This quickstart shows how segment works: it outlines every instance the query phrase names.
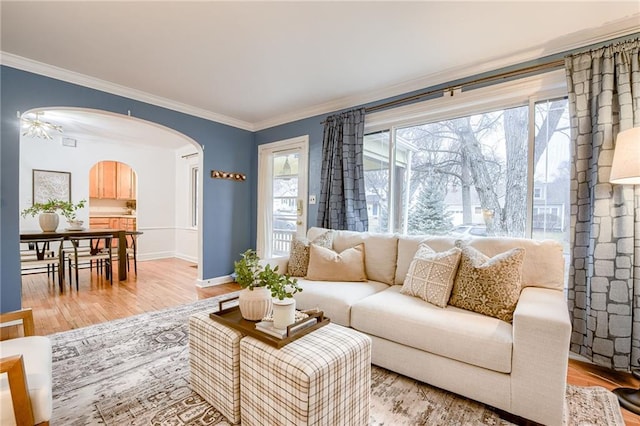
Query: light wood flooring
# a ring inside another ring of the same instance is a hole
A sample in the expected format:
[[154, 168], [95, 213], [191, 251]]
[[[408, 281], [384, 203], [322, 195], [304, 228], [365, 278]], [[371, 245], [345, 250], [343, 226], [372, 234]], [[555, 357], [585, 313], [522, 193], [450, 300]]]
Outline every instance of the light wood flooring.
[[[43, 274], [23, 276], [23, 307], [33, 308], [36, 334], [46, 335], [174, 306], [238, 290], [239, 286], [234, 283], [205, 288], [197, 288], [194, 283], [197, 277], [197, 270], [192, 263], [177, 259], [165, 259], [153, 261], [138, 262], [138, 275], [130, 274], [128, 280], [120, 282], [115, 279], [112, 287], [105, 278], [91, 274], [89, 270], [80, 270], [80, 291], [69, 291], [68, 282], [64, 292], [60, 293], [57, 286]], [[568, 383], [583, 386], [602, 386], [608, 389], [624, 386], [638, 388], [640, 382], [629, 374], [616, 372], [574, 360], [569, 360]], [[640, 417], [623, 409], [623, 415], [627, 425], [640, 426]]]

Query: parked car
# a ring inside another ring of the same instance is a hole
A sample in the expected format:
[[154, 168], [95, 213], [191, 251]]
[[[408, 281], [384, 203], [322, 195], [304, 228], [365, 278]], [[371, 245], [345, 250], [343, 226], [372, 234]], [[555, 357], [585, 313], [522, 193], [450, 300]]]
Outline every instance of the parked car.
[[453, 228], [448, 233], [453, 236], [464, 237], [468, 236], [475, 237], [484, 237], [488, 235], [487, 233], [486, 226], [482, 224], [463, 224], [465, 225], [460, 225]]

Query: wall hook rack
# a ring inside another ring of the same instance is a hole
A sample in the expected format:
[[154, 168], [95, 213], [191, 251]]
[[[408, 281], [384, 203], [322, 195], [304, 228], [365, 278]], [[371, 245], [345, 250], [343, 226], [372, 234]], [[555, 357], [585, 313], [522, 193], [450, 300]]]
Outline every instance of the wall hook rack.
[[211, 176], [212, 178], [221, 179], [226, 179], [238, 181], [245, 181], [246, 179], [246, 175], [244, 174], [233, 172], [228, 172], [217, 170], [211, 170]]

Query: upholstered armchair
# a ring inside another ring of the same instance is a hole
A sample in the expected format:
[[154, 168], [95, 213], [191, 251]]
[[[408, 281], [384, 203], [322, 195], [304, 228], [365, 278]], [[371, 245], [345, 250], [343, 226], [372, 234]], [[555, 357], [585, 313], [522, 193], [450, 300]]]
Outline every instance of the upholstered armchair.
[[52, 412], [52, 349], [50, 341], [47, 337], [34, 336], [34, 324], [31, 308], [23, 310], [0, 314], [0, 323], [2, 327], [22, 324], [24, 337], [19, 337], [0, 341], [0, 398], [0, 424], [4, 426], [15, 425], [48, 425]]

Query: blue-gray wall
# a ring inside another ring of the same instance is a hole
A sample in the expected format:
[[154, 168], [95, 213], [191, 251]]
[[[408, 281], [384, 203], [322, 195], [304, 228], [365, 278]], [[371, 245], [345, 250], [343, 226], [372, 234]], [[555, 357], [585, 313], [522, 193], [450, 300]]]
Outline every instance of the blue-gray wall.
[[[233, 262], [246, 248], [255, 246], [255, 231], [251, 233], [251, 224], [255, 222], [256, 150], [253, 133], [215, 122], [73, 84], [3, 66], [0, 69], [0, 114], [1, 118], [0, 173], [0, 313], [21, 308], [21, 281], [19, 255], [19, 154], [20, 124], [15, 111], [24, 112], [34, 108], [57, 107], [75, 107], [96, 109], [123, 114], [130, 110], [132, 116], [169, 127], [195, 140], [204, 147], [203, 166], [203, 268], [202, 275], [204, 279], [230, 274], [233, 268]], [[212, 168], [247, 173], [248, 182], [238, 182], [209, 178], [209, 172]]]

